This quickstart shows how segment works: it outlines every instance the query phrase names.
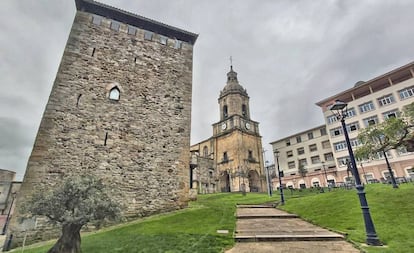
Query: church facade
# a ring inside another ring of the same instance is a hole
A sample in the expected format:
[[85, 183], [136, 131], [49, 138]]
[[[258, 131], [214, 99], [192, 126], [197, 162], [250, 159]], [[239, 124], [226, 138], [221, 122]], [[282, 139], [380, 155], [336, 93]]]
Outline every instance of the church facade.
[[213, 136], [206, 140], [191, 146], [192, 159], [196, 161], [191, 164], [193, 188], [197, 187], [199, 193], [224, 192], [236, 192], [240, 191], [255, 192], [262, 192], [266, 190], [266, 184], [263, 161], [261, 136], [259, 132], [259, 123], [251, 119], [248, 93], [238, 82], [237, 74], [231, 65], [231, 70], [227, 73], [227, 82], [220, 94], [218, 100], [220, 115], [220, 120], [213, 124]]

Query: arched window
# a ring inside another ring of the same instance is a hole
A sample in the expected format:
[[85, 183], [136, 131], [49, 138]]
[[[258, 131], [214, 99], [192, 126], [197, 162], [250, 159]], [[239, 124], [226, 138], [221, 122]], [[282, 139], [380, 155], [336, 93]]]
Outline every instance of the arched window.
[[116, 87], [114, 87], [110, 90], [109, 95], [109, 99], [112, 100], [119, 100], [120, 98], [120, 92], [118, 88]]
[[208, 157], [208, 147], [206, 146], [204, 146], [203, 151], [203, 155], [204, 157]]
[[228, 109], [227, 105], [224, 105], [223, 108], [223, 117], [226, 118], [228, 117]]
[[243, 104], [242, 107], [242, 116], [245, 116], [243, 117], [247, 116], [247, 109], [245, 104]]

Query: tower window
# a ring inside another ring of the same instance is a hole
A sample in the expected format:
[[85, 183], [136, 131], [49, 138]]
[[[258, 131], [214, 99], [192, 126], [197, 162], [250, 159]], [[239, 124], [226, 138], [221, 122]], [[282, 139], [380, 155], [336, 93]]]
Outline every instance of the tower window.
[[160, 35], [159, 40], [160, 43], [164, 45], [167, 45], [167, 37], [163, 36]]
[[132, 35], [136, 35], [137, 30], [138, 29], [132, 26], [128, 26], [128, 34]]
[[120, 23], [116, 21], [112, 21], [110, 27], [112, 30], [119, 31], [120, 25]]
[[245, 104], [243, 104], [242, 107], [242, 114], [244, 117], [247, 116], [247, 108]]
[[152, 40], [153, 34], [152, 32], [146, 31], [144, 33], [144, 39], [147, 40]]
[[92, 18], [92, 23], [96, 25], [101, 25], [101, 23], [103, 19], [103, 17], [97, 15], [93, 15]]
[[206, 146], [204, 146], [203, 151], [203, 155], [204, 157], [208, 157], [208, 147]]
[[120, 98], [120, 92], [118, 88], [116, 87], [115, 87], [111, 89], [109, 93], [109, 98], [110, 100], [114, 100], [118, 101]]
[[182, 47], [182, 41], [176, 40], [175, 41], [174, 48], [177, 49], [181, 49]]
[[223, 108], [223, 117], [226, 118], [228, 117], [228, 109], [227, 105], [224, 105]]
[[228, 157], [227, 152], [224, 152], [223, 155], [223, 162], [228, 162]]

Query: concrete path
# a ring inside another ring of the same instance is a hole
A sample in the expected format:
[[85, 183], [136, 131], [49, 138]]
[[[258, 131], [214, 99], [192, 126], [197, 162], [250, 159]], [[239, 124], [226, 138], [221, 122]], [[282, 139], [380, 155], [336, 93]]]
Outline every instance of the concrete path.
[[225, 253], [319, 253], [329, 253], [333, 252], [342, 253], [359, 253], [360, 251], [354, 248], [350, 243], [346, 242], [344, 236], [311, 224], [300, 219], [297, 215], [287, 213], [271, 206], [261, 205], [238, 205], [236, 214], [237, 218], [236, 229], [234, 235], [236, 242], [236, 246]]

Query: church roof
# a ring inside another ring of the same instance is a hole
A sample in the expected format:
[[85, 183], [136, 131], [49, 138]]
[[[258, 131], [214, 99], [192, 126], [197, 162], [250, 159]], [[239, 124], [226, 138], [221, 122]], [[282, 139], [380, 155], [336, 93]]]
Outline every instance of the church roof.
[[239, 83], [237, 77], [237, 71], [236, 73], [233, 69], [233, 66], [231, 66], [231, 68], [229, 72], [227, 74], [227, 83], [226, 85], [220, 93], [220, 98], [226, 95], [233, 93], [238, 93], [245, 96], [248, 96], [246, 89], [243, 88]]

